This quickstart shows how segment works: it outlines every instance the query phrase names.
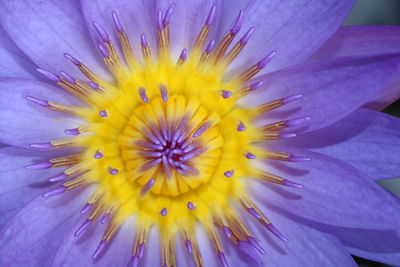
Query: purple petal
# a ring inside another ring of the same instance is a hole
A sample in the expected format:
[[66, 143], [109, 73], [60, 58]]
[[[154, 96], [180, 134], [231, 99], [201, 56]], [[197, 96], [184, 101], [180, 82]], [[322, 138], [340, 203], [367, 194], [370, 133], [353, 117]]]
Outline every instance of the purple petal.
[[2, 108], [0, 115], [0, 142], [15, 146], [29, 147], [29, 144], [36, 143], [48, 142], [54, 139], [65, 137], [64, 129], [76, 128], [79, 124], [79, 120], [56, 111], [52, 111], [38, 105], [27, 100], [25, 96], [33, 95], [43, 99], [48, 99], [67, 104], [74, 104], [78, 101], [63, 91], [52, 86], [43, 83], [27, 80], [5, 79], [0, 80], [0, 104]]
[[375, 261], [393, 265], [397, 265], [400, 261], [400, 230], [369, 230], [349, 228], [323, 226], [322, 229], [326, 232], [335, 235], [347, 248], [351, 254], [364, 258]]
[[267, 68], [270, 71], [297, 64], [302, 62], [314, 53], [336, 30], [341, 25], [354, 4], [354, 0], [319, 1], [311, 3], [306, 0], [293, 1], [289, 0], [249, 1], [238, 0], [234, 1], [224, 1], [222, 23], [221, 22], [222, 34], [226, 31], [239, 11], [239, 9], [245, 9], [244, 15], [245, 17], [243, 29], [248, 29], [253, 26], [256, 28], [253, 36], [242, 53], [234, 63], [234, 66], [248, 66], [255, 63], [261, 58], [273, 50], [278, 51], [277, 55]]
[[273, 173], [300, 183], [305, 186], [301, 189], [295, 189], [269, 184], [259, 189], [255, 187], [258, 196], [263, 197], [266, 203], [272, 203], [291, 213], [313, 221], [330, 225], [368, 229], [392, 229], [400, 224], [400, 214], [396, 211], [400, 210], [400, 202], [393, 198], [393, 196], [357, 169], [344, 162], [322, 154], [301, 149], [297, 149], [287, 146], [273, 146], [272, 149], [289, 153], [299, 154], [311, 157], [311, 161], [300, 163], [294, 166], [289, 163], [279, 163], [266, 161], [268, 170]]
[[265, 81], [264, 86], [248, 97], [249, 103], [252, 105], [259, 103], [281, 98], [301, 93], [305, 98], [289, 104], [275, 111], [269, 112], [265, 118], [267, 123], [301, 117], [311, 117], [310, 123], [306, 131], [310, 131], [325, 127], [344, 117], [368, 101], [380, 92], [395, 75], [399, 75], [400, 69], [400, 57], [391, 55], [383, 55], [374, 57], [354, 57], [336, 58], [304, 64], [263, 76], [261, 79]]
[[86, 28], [79, 8], [79, 4], [75, 1], [59, 1], [61, 2], [35, 0], [29, 1], [13, 1], [1, 0], [0, 22], [11, 38], [26, 55], [41, 68], [49, 71], [56, 72], [63, 70], [74, 76], [82, 76], [77, 68], [66, 60], [63, 55], [65, 52], [73, 55], [97, 72], [101, 72], [102, 77], [107, 77], [103, 67], [92, 46], [88, 37]]
[[55, 154], [41, 151], [33, 151], [20, 148], [4, 147], [0, 149], [0, 194], [0, 228], [26, 204], [34, 198], [42, 194], [50, 184], [46, 180], [50, 177], [62, 172], [62, 168], [43, 170], [27, 170], [25, 166], [48, 160], [52, 156], [56, 156]]
[[0, 25], [0, 59], [1, 57], [0, 66], [0, 78], [8, 77], [31, 78], [39, 77], [35, 71], [35, 67], [31, 60], [15, 45], [8, 35]]
[[41, 196], [35, 199], [17, 214], [7, 225], [0, 234], [0, 266], [25, 266], [29, 267], [42, 266], [50, 266], [55, 255], [56, 250], [60, 245], [65, 236], [69, 233], [74, 223], [79, 217], [79, 209], [85, 201], [91, 190], [79, 191], [72, 192], [54, 197], [50, 199], [45, 199]]
[[[355, 56], [362, 55], [367, 56], [383, 54], [396, 53], [400, 52], [400, 27], [398, 26], [350, 26], [346, 27], [341, 27], [316, 53], [313, 57], [313, 59], [348, 56]], [[400, 78], [397, 78], [374, 98], [365, 105], [366, 107], [374, 109], [382, 109], [399, 98], [400, 96]]]
[[98, 258], [97, 260], [93, 261], [92, 256], [96, 248], [100, 242], [103, 234], [107, 227], [105, 224], [95, 223], [88, 228], [87, 233], [75, 238], [74, 233], [82, 223], [84, 219], [75, 225], [74, 229], [69, 233], [55, 255], [53, 266], [75, 266], [79, 267], [100, 266], [128, 266], [132, 251], [131, 247], [133, 242], [134, 235], [135, 223], [133, 219], [129, 219], [123, 224], [111, 243], [107, 245], [104, 251]]
[[314, 150], [349, 163], [363, 172], [373, 179], [380, 179], [391, 178], [399, 176], [400, 156], [399, 158], [400, 144], [400, 119], [383, 113], [365, 109], [359, 109], [332, 125], [323, 129], [305, 135], [292, 140], [287, 140], [286, 143], [299, 148]]
[[152, 1], [144, 0], [130, 1], [132, 0], [81, 0], [82, 12], [95, 44], [100, 40], [98, 35], [95, 31], [92, 23], [95, 22], [103, 28], [107, 32], [115, 46], [119, 47], [116, 35], [116, 27], [113, 20], [112, 11], [115, 11], [120, 22], [129, 37], [132, 47], [138, 47], [140, 40], [140, 34], [145, 33], [152, 51], [156, 51], [156, 13], [155, 6]]

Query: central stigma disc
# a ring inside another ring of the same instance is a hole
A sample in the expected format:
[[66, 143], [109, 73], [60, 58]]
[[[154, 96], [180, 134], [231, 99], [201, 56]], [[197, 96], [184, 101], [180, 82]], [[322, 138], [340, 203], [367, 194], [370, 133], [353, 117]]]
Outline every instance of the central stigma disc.
[[221, 156], [221, 148], [223, 144], [223, 139], [218, 126], [220, 118], [210, 114], [205, 107], [201, 106], [201, 102], [194, 97], [190, 98], [180, 95], [174, 95], [167, 99], [163, 96], [154, 98], [149, 102], [139, 105], [130, 117], [128, 124], [122, 132], [120, 140], [122, 158], [130, 177], [143, 187], [151, 181], [151, 186], [148, 190], [153, 193], [158, 194], [177, 196], [197, 187], [201, 184], [207, 182], [213, 174]]

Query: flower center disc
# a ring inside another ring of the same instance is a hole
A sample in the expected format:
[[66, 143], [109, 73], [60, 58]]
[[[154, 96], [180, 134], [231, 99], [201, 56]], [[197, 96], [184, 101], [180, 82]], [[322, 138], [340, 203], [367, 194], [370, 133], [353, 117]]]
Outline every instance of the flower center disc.
[[220, 131], [216, 125], [219, 120], [215, 115], [211, 116], [207, 110], [201, 104], [199, 100], [194, 97], [190, 98], [180, 95], [175, 95], [168, 98], [165, 96], [153, 98], [150, 102], [138, 106], [130, 117], [128, 124], [122, 133], [120, 140], [122, 158], [129, 176], [143, 187], [154, 178], [154, 182], [149, 189], [150, 192], [157, 194], [176, 196], [197, 188], [200, 184], [205, 183], [211, 178], [221, 155], [221, 149], [223, 141]]

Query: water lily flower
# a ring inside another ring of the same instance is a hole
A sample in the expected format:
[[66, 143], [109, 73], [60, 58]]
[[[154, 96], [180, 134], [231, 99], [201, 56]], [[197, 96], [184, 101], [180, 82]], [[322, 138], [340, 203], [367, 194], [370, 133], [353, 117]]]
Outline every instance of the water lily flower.
[[392, 26], [340, 27], [354, 4], [353, 0], [310, 1], [302, 0], [80, 0], [57, 1], [43, 0], [0, 0], [0, 108], [0, 199], [0, 266], [310, 266], [357, 266], [350, 254], [390, 264], [400, 263], [400, 204], [399, 199], [378, 185], [375, 180], [399, 176], [400, 119], [378, 112], [399, 97], [400, 57], [400, 28]]

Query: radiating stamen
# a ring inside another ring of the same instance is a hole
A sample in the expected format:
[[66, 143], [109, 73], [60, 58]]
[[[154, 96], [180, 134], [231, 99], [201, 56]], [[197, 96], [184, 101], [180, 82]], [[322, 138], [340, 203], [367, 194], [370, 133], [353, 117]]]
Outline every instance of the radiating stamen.
[[167, 210], [168, 209], [164, 208], [160, 211], [160, 213], [162, 216], [166, 216], [167, 214]]
[[139, 95], [144, 103], [148, 103], [149, 100], [147, 95], [146, 93], [146, 89], [143, 87], [141, 87], [138, 89]]
[[240, 121], [238, 126], [237, 127], [237, 131], [241, 132], [246, 130], [246, 127], [242, 121]]
[[67, 135], [79, 135], [80, 133], [78, 128], [74, 128], [76, 129], [68, 129], [64, 130], [64, 133]]
[[99, 110], [99, 115], [102, 117], [107, 117], [107, 112], [105, 110], [101, 110], [100, 112]]
[[273, 58], [276, 54], [276, 51], [272, 51], [272, 52], [262, 59], [256, 64], [251, 67], [247, 70], [241, 74], [239, 75], [238, 80], [242, 82], [243, 83], [247, 82], [249, 80], [257, 74], [268, 65], [268, 64]]
[[45, 76], [49, 79], [55, 82], [59, 82], [61, 81], [58, 76], [48, 71], [43, 70], [38, 68], [37, 71]]
[[187, 50], [188, 49], [184, 48], [181, 53], [177, 63], [177, 66], [181, 65], [186, 61], [187, 57]]
[[61, 181], [67, 178], [69, 176], [63, 173], [52, 177], [48, 179], [49, 182], [53, 182], [52, 183]]
[[167, 88], [164, 84], [160, 84], [159, 87], [161, 96], [164, 102], [167, 102], [168, 100], [168, 92]]
[[229, 171], [224, 172], [224, 175], [229, 178], [233, 177], [234, 173], [234, 172], [233, 168], [232, 170], [227, 170]]
[[155, 182], [155, 178], [151, 178], [143, 187], [141, 193], [142, 197], [144, 195], [151, 189]]
[[211, 8], [206, 21], [201, 30], [195, 41], [194, 48], [195, 48], [199, 49], [203, 47], [205, 41], [215, 20], [216, 7], [214, 4]]
[[245, 154], [245, 157], [248, 159], [256, 159], [256, 155], [252, 154], [254, 153], [248, 152]]
[[222, 97], [225, 99], [229, 98], [232, 94], [232, 92], [227, 90], [223, 90], [221, 91], [222, 93]]
[[30, 148], [41, 149], [50, 149], [55, 147], [50, 143], [33, 143], [35, 144], [30, 144], [29, 146]]
[[45, 198], [48, 198], [54, 196], [64, 193], [67, 189], [65, 186], [61, 186], [59, 187], [58, 187], [50, 191], [43, 194], [41, 195]]
[[104, 43], [109, 42], [110, 42], [109, 36], [108, 35], [104, 29], [98, 24], [96, 22], [92, 22], [92, 24], [97, 32], [101, 39]]
[[195, 207], [193, 203], [189, 201], [187, 204], [188, 209], [192, 210], [196, 208]]
[[77, 237], [86, 232], [90, 226], [91, 226], [92, 222], [91, 220], [85, 220], [82, 225], [78, 228], [74, 234], [75, 237]]
[[103, 157], [104, 156], [101, 152], [97, 151], [96, 151], [94, 155], [95, 160], [96, 159], [99, 159]]
[[243, 17], [244, 13], [243, 10], [241, 10], [232, 27], [228, 32], [223, 38], [218, 47], [215, 53], [215, 58], [217, 62], [221, 57], [222, 57], [229, 46], [238, 32], [239, 32], [241, 27], [243, 23]]
[[263, 81], [260, 81], [256, 82], [250, 85], [246, 86], [242, 89], [241, 90], [242, 95], [246, 95], [253, 92], [263, 85], [264, 83]]
[[260, 114], [261, 113], [263, 113], [271, 111], [284, 105], [288, 104], [292, 102], [303, 98], [304, 96], [301, 94], [297, 94], [295, 95], [294, 95], [283, 98], [276, 100], [271, 101], [264, 104], [259, 107]]
[[191, 136], [194, 138], [196, 138], [200, 136], [213, 125], [212, 124], [210, 121], [208, 121], [204, 123], [194, 132], [195, 133]]
[[105, 249], [107, 244], [103, 239], [99, 244], [94, 253], [93, 254], [92, 259], [94, 260], [98, 259], [98, 258]]
[[111, 175], [115, 175], [118, 174], [119, 170], [111, 167], [110, 168], [109, 166], [108, 171]]
[[36, 164], [25, 166], [26, 169], [31, 170], [42, 170], [47, 169], [53, 167], [54, 164], [51, 162], [41, 162], [43, 163]]
[[228, 53], [225, 57], [224, 60], [226, 65], [229, 65], [239, 54], [244, 48], [254, 32], [255, 28], [253, 27], [246, 32], [246, 33], [238, 42]]

